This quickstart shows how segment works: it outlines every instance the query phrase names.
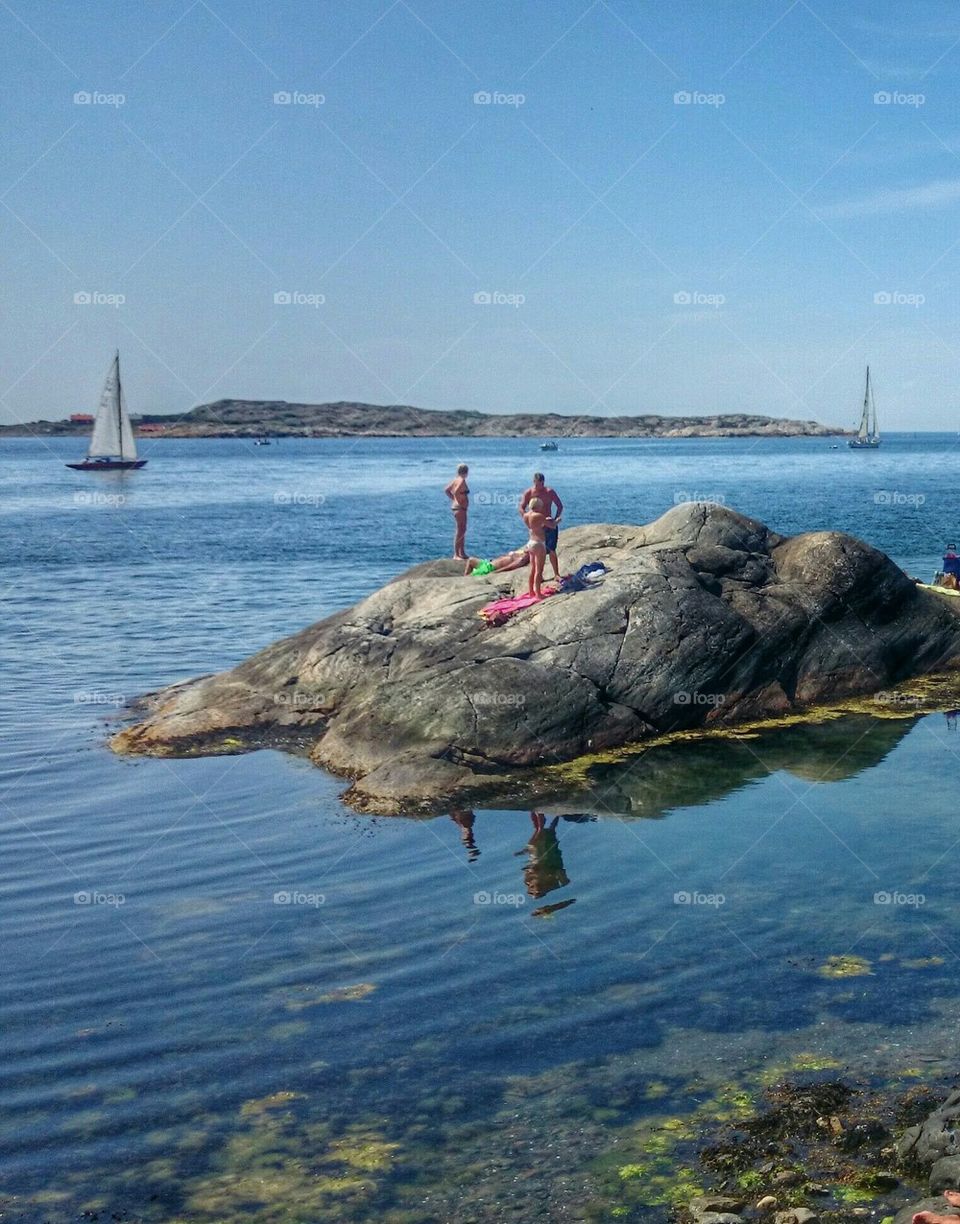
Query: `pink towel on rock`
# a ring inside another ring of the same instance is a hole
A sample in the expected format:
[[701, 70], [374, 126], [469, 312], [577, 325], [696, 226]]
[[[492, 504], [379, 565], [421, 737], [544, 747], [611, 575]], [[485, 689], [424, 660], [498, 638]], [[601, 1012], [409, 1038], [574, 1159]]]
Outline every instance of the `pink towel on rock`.
[[485, 619], [489, 625], [499, 625], [504, 623], [517, 612], [534, 605], [557, 592], [555, 587], [544, 587], [540, 596], [525, 593], [521, 595], [498, 599], [486, 605], [480, 610], [479, 615]]

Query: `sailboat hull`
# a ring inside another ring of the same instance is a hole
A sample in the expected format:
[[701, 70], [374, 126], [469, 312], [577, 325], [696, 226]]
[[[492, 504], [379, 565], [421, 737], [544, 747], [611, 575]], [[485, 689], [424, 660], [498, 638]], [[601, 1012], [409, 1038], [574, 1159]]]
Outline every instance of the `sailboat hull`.
[[848, 446], [853, 449], [878, 449], [880, 445], [880, 440], [861, 440], [858, 438], [848, 439]]
[[138, 469], [144, 467], [148, 461], [144, 459], [134, 460], [107, 459], [103, 460], [86, 460], [76, 463], [68, 463], [64, 465], [74, 470], [83, 471], [92, 471], [96, 472]]

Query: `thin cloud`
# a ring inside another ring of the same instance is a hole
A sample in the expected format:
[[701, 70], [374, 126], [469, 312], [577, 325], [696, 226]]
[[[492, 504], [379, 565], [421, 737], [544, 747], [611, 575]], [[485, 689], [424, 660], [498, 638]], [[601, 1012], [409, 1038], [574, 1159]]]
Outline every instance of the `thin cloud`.
[[816, 212], [822, 217], [847, 218], [883, 215], [919, 210], [944, 208], [960, 201], [960, 178], [936, 181], [904, 188], [888, 188], [860, 198], [817, 208]]

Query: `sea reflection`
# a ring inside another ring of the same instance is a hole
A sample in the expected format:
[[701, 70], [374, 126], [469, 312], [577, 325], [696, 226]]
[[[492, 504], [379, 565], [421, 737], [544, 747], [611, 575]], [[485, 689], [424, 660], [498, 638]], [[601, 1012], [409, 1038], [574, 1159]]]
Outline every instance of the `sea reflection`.
[[565, 777], [563, 784], [545, 796], [542, 804], [562, 814], [575, 811], [593, 815], [661, 819], [674, 809], [709, 805], [782, 771], [811, 784], [847, 780], [882, 763], [911, 730], [918, 718], [878, 718], [868, 715], [849, 715], [820, 723], [807, 723], [752, 732], [689, 740], [660, 746], [616, 761], [588, 764], [577, 778]]

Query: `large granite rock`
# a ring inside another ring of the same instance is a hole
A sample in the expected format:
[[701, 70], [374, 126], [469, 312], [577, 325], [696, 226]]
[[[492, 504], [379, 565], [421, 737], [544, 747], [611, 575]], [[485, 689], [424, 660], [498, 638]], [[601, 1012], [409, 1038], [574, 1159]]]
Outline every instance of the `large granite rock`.
[[525, 572], [479, 579], [461, 577], [459, 564], [444, 560], [418, 565], [354, 606], [263, 650], [231, 671], [167, 689], [150, 699], [147, 718], [113, 738], [118, 752], [184, 754], [297, 741], [322, 766], [355, 780], [347, 797], [370, 810], [391, 811], [441, 804], [452, 796], [475, 797], [532, 768], [667, 733], [791, 712], [819, 702], [880, 691], [907, 677], [960, 664], [960, 622], [949, 601], [918, 589], [886, 556], [847, 534], [820, 532], [785, 538], [724, 507], [687, 502], [647, 526], [585, 526], [563, 532], [559, 547], [565, 570], [600, 559], [611, 571], [595, 590], [553, 597], [492, 630], [476, 614], [488, 600], [524, 586]]

